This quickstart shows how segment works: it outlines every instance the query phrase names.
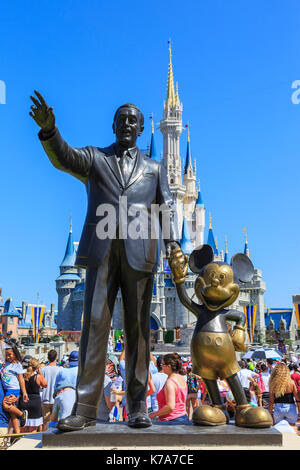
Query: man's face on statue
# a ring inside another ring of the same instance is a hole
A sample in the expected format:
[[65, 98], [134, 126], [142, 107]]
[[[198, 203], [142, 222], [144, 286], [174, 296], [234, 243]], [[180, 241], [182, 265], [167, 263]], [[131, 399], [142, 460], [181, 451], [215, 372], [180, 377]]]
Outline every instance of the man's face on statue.
[[127, 148], [135, 147], [136, 143], [137, 137], [141, 135], [142, 131], [140, 123], [139, 112], [134, 108], [128, 107], [124, 107], [119, 110], [113, 125], [113, 130], [116, 135], [116, 140], [122, 147]]

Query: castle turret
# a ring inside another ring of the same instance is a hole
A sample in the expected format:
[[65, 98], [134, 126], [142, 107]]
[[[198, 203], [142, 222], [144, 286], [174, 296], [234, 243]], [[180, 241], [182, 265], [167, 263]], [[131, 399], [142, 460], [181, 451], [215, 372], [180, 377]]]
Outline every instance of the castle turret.
[[60, 266], [60, 275], [56, 280], [56, 288], [58, 295], [58, 305], [57, 328], [58, 331], [65, 330], [74, 330], [73, 319], [73, 314], [71, 296], [72, 292], [81, 279], [78, 275], [78, 271], [75, 265], [76, 254], [73, 240], [72, 229], [72, 222], [71, 224], [67, 244], [64, 257]]

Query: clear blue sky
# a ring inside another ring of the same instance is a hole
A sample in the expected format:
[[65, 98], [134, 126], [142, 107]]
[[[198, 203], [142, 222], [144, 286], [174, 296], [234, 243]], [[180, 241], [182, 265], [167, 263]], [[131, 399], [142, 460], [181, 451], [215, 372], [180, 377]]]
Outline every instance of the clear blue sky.
[[[37, 137], [37, 127], [29, 115], [30, 95], [37, 88], [54, 108], [59, 129], [66, 140], [73, 146], [97, 145], [104, 146], [114, 141], [111, 126], [115, 109], [124, 102], [133, 102], [142, 108], [146, 119], [145, 132], [138, 143], [144, 149], [150, 140], [151, 122], [148, 118], [153, 111], [156, 123], [162, 118], [162, 104], [166, 94], [168, 63], [168, 38], [172, 40], [174, 73], [183, 107], [183, 121], [190, 124], [192, 157], [197, 159], [197, 170], [207, 214], [212, 213], [214, 231], [220, 248], [224, 248], [224, 238], [227, 233], [230, 256], [244, 248], [243, 227], [247, 227], [249, 248], [254, 265], [262, 270], [267, 287], [265, 298], [267, 307], [292, 307], [292, 295], [300, 292], [299, 261], [300, 206], [299, 188], [300, 107], [291, 102], [292, 82], [300, 78], [300, 3], [294, 0], [264, 0], [166, 1], [153, 0], [149, 2], [136, 1], [44, 0], [18, 1], [2, 3], [0, 18], [0, 80], [6, 81], [7, 103], [0, 106], [1, 231], [0, 283], [4, 298], [12, 296], [17, 306], [23, 300], [32, 303], [37, 301], [36, 293], [40, 291], [40, 300], [48, 305], [57, 301], [55, 282], [66, 245], [69, 226], [69, 217], [72, 212], [74, 238], [79, 239], [86, 209], [86, 197], [83, 185], [72, 177], [53, 168], [45, 155]], [[186, 155], [186, 134], [181, 138], [181, 157]], [[162, 139], [158, 130], [156, 136], [157, 148], [161, 150]]]

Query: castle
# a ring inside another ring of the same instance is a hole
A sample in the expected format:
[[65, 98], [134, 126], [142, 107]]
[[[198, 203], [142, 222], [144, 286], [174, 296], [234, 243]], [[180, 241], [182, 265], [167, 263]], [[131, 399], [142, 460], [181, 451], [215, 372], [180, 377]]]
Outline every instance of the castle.
[[[180, 140], [183, 129], [182, 117], [183, 105], [180, 101], [177, 83], [175, 91], [171, 46], [169, 42], [169, 60], [167, 94], [166, 100], [163, 104], [163, 116], [159, 124], [159, 128], [163, 136], [163, 149], [160, 156], [156, 149], [154, 124], [152, 119], [152, 131], [150, 147], [145, 153], [150, 158], [161, 162], [167, 170], [169, 185], [177, 210], [179, 233], [181, 233], [181, 245], [183, 253], [190, 254], [195, 247], [204, 243], [205, 215], [205, 208], [200, 189], [200, 181], [197, 177], [196, 166], [196, 160], [192, 161], [189, 127], [187, 131], [187, 144], [185, 161], [180, 158]], [[73, 240], [72, 229], [71, 225], [65, 254], [60, 266], [60, 274], [56, 281], [56, 288], [58, 295], [58, 306], [57, 327], [58, 331], [81, 331], [85, 275], [85, 270], [75, 267], [76, 250], [78, 243]], [[151, 330], [176, 330], [183, 329], [195, 322], [194, 316], [179, 301], [164, 252], [160, 250], [159, 261], [154, 283], [151, 311]], [[253, 281], [244, 285], [233, 308], [243, 311], [245, 306], [256, 306], [255, 325], [251, 326], [254, 334], [265, 328], [264, 313], [264, 294], [266, 289], [260, 269], [255, 269], [255, 275]], [[210, 215], [207, 243], [212, 246], [216, 260], [228, 262], [227, 239], [225, 243], [225, 251], [219, 251], [213, 232]], [[121, 296], [119, 292], [116, 301], [112, 323], [113, 330], [122, 330], [122, 311]], [[186, 288], [191, 297], [194, 293], [195, 274], [189, 271], [186, 280]], [[249, 257], [248, 245], [246, 236], [244, 251]]]

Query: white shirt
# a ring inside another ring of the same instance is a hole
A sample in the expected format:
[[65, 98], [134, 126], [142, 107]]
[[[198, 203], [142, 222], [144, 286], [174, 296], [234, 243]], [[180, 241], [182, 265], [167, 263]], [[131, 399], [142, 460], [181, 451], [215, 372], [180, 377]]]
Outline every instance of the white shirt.
[[258, 375], [254, 372], [248, 369], [241, 369], [237, 374], [239, 378], [243, 388], [248, 388], [249, 386], [249, 379], [257, 376]]

